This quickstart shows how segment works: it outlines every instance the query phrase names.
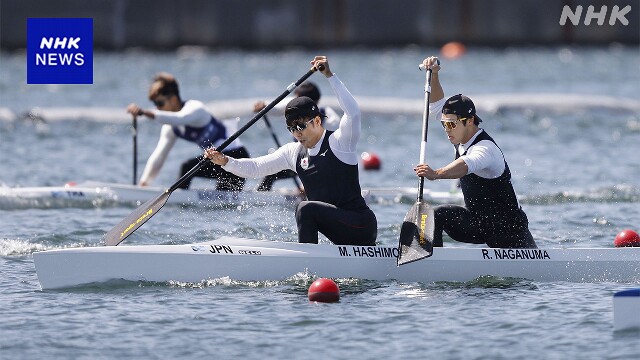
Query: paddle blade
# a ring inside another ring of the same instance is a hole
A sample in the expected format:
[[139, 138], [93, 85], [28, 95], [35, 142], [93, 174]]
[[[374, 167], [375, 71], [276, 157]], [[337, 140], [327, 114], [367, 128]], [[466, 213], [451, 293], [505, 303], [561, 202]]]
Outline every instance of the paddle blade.
[[146, 222], [160, 210], [166, 203], [171, 193], [168, 190], [140, 206], [107, 233], [104, 237], [105, 246], [116, 246]]
[[426, 202], [418, 201], [412, 207], [407, 214], [401, 228], [399, 243], [399, 252], [397, 262], [398, 266], [422, 259], [431, 256], [433, 251], [434, 217], [433, 209]]

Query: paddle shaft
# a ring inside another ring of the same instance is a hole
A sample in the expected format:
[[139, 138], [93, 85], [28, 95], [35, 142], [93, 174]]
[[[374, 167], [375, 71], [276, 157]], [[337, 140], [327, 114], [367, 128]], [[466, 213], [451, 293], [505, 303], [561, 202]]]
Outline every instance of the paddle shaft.
[[[235, 133], [224, 141], [220, 146], [216, 147], [217, 152], [223, 150], [263, 116], [296, 88], [316, 71], [318, 70], [323, 71], [322, 65], [320, 69], [312, 68], [298, 80], [294, 83], [290, 84], [284, 92], [255, 115], [251, 120]], [[182, 183], [191, 177], [203, 166], [210, 161], [208, 158], [203, 157], [203, 159], [195, 166], [185, 174], [173, 185], [166, 191], [170, 193], [179, 188]]]
[[[431, 90], [431, 83], [432, 71], [429, 67], [426, 71], [425, 90], [424, 104], [423, 111], [423, 117], [422, 138], [419, 163], [424, 165], [426, 158], [426, 149], [428, 130], [429, 106]], [[419, 202], [423, 201], [424, 183], [424, 177], [420, 177], [419, 182], [417, 200]]]
[[[399, 239], [397, 262], [398, 266], [412, 262], [431, 256], [433, 252], [433, 236], [435, 224], [433, 214], [433, 210], [428, 204], [423, 201], [424, 183], [424, 177], [419, 177], [419, 183], [417, 201], [410, 209], [405, 218], [401, 227]], [[428, 129], [429, 105], [430, 101], [432, 69], [427, 68], [426, 73], [423, 119], [422, 137], [420, 157], [420, 164], [424, 164], [426, 157], [426, 149]], [[423, 69], [423, 65], [418, 68]]]
[[[268, 118], [266, 114], [263, 117], [264, 121], [268, 128], [273, 139], [275, 143], [278, 147], [282, 147], [274, 131]], [[292, 177], [292, 178], [297, 188], [297, 189], [301, 189], [302, 185], [300, 184], [298, 179], [297, 176]]]
[[137, 185], [137, 115], [134, 114], [132, 117], [132, 126], [133, 152], [133, 185]]

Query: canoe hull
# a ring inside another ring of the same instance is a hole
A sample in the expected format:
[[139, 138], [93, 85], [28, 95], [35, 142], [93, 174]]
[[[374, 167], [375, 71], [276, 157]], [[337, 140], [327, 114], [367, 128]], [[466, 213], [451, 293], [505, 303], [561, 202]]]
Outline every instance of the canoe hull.
[[572, 249], [524, 249], [436, 248], [431, 258], [398, 267], [396, 263], [397, 249], [392, 247], [337, 246], [328, 244], [304, 244], [223, 237], [218, 240], [203, 243], [180, 245], [152, 245], [78, 248], [43, 251], [34, 253], [34, 260], [39, 281], [43, 289], [61, 288], [113, 280], [165, 282], [170, 281], [193, 282], [226, 277], [236, 280], [249, 281], [283, 280], [300, 273], [308, 273], [318, 277], [341, 278], [356, 278], [372, 280], [397, 280], [403, 282], [468, 281], [483, 276], [509, 277], [543, 281], [597, 282], [627, 282], [640, 281], [640, 248]]

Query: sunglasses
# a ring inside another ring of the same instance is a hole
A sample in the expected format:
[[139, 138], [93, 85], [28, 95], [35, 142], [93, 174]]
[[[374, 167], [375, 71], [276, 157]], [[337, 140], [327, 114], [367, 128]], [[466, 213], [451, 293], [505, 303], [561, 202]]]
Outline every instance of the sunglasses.
[[309, 120], [300, 124], [294, 124], [290, 126], [287, 126], [287, 130], [293, 133], [296, 131], [300, 131], [300, 132], [307, 128], [308, 124], [314, 120], [316, 118], [313, 118]]
[[152, 100], [152, 102], [153, 102], [155, 106], [159, 108], [164, 106], [165, 102], [165, 100]]
[[467, 120], [467, 118], [461, 118], [454, 121], [446, 120], [441, 120], [442, 127], [446, 130], [452, 130], [456, 128], [458, 124], [458, 122], [460, 122], [464, 120]]

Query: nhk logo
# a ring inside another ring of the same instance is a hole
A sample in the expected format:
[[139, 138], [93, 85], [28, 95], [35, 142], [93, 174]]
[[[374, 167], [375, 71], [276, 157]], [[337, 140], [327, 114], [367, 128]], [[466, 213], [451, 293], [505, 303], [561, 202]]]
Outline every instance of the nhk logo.
[[[579, 26], [582, 15], [583, 7], [582, 5], [576, 6], [576, 10], [574, 12], [569, 5], [564, 5], [559, 21], [559, 25], [564, 26], [568, 18], [574, 26]], [[601, 26], [604, 24], [607, 14], [608, 7], [604, 4], [597, 13], [594, 6], [590, 5], [587, 9], [587, 11], [584, 17], [584, 25], [589, 26], [592, 20], [597, 19], [597, 25]], [[608, 23], [610, 26], [614, 26], [618, 20], [622, 25], [627, 26], [629, 23], [625, 16], [631, 10], [631, 6], [628, 5], [621, 9], [616, 4], [611, 10]]]
[[93, 84], [93, 19], [89, 18], [28, 18], [27, 23], [27, 84]]

